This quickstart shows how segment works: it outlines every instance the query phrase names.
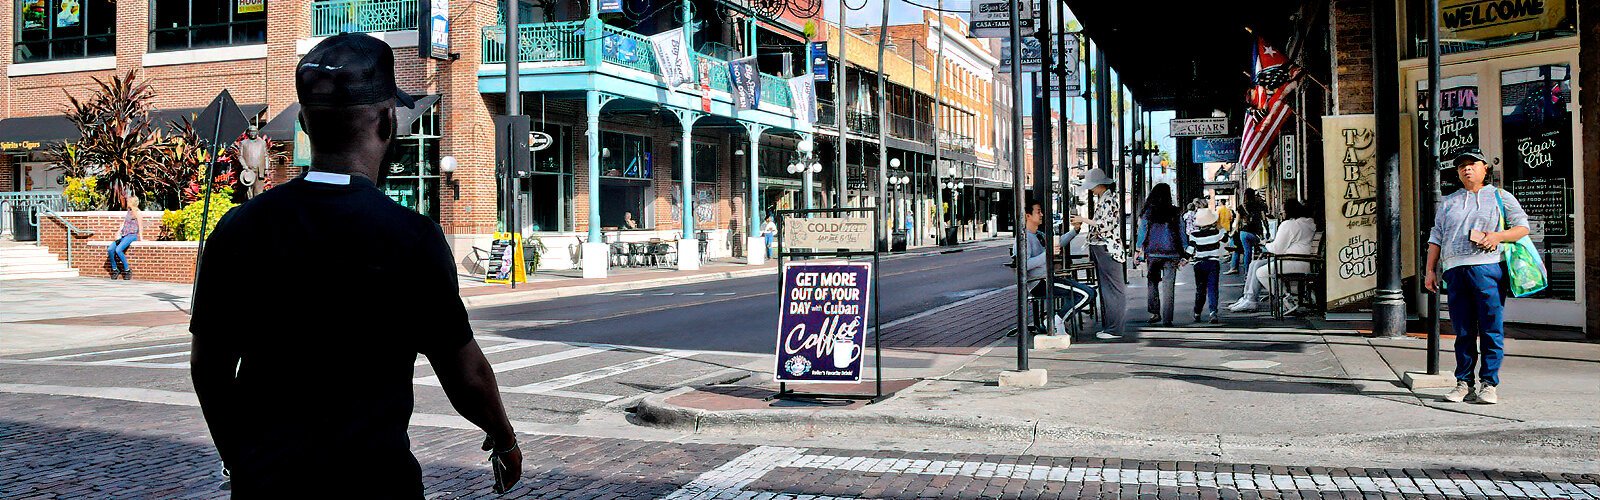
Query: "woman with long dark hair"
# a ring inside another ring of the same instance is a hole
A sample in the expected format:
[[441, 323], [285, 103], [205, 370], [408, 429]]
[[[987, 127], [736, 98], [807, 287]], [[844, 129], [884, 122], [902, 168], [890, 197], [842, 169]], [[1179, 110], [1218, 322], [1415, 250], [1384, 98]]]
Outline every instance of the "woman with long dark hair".
[[1169, 184], [1161, 183], [1152, 188], [1139, 215], [1138, 237], [1135, 257], [1148, 262], [1147, 281], [1148, 292], [1147, 309], [1151, 313], [1150, 323], [1172, 326], [1175, 295], [1176, 272], [1185, 255], [1186, 236], [1181, 225], [1181, 213], [1175, 205]]

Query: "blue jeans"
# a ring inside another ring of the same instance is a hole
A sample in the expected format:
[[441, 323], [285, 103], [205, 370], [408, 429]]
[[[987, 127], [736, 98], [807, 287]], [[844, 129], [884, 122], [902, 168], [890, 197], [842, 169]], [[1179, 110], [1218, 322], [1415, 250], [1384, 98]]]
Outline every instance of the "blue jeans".
[[764, 252], [768, 258], [772, 258], [775, 251], [773, 244], [775, 235], [771, 233], [763, 233], [765, 243]]
[[1220, 267], [1220, 262], [1213, 259], [1203, 259], [1195, 262], [1193, 271], [1195, 279], [1194, 313], [1198, 315], [1207, 309], [1215, 316], [1219, 307], [1218, 298]]
[[1248, 270], [1256, 247], [1261, 241], [1259, 235], [1244, 231], [1239, 231], [1235, 237], [1235, 245], [1240, 249], [1232, 257], [1230, 268], [1235, 271]]
[[137, 238], [135, 235], [124, 235], [108, 247], [108, 256], [111, 265], [112, 271], [128, 272], [130, 267], [125, 252]]
[[1147, 277], [1147, 310], [1153, 315], [1160, 315], [1164, 323], [1172, 323], [1175, 303], [1175, 293], [1176, 275], [1178, 268], [1178, 259], [1170, 257], [1150, 257], [1147, 262], [1149, 267]]
[[1480, 265], [1454, 267], [1444, 272], [1451, 325], [1455, 335], [1456, 379], [1471, 384], [1474, 367], [1480, 361], [1479, 380], [1483, 385], [1495, 386], [1499, 384], [1498, 372], [1504, 356], [1503, 305], [1500, 282], [1504, 278], [1501, 264], [1484, 264]]

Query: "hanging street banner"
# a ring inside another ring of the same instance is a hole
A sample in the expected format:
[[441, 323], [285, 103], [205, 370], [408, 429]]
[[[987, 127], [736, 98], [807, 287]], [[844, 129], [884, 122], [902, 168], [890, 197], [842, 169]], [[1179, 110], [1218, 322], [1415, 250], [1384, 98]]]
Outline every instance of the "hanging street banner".
[[836, 250], [870, 252], [875, 248], [872, 224], [869, 219], [861, 218], [826, 217], [792, 218], [784, 221], [783, 228], [784, 246], [788, 248], [805, 248], [819, 250]]
[[1193, 163], [1238, 163], [1240, 138], [1236, 137], [1215, 138], [1211, 137], [1203, 137], [1192, 140], [1192, 147]]
[[830, 80], [830, 72], [828, 62], [828, 57], [827, 42], [811, 42], [809, 52], [814, 80], [816, 81], [825, 82]]
[[[980, 38], [1009, 38], [1012, 18], [1010, 13], [1012, 1], [972, 0], [970, 14], [969, 30], [972, 36]], [[1032, 1], [1019, 1], [1017, 5], [1018, 15], [1021, 19], [1020, 30], [1021, 36], [1031, 36], [1034, 32], [1034, 17]]]
[[759, 107], [761, 96], [761, 75], [757, 69], [755, 56], [752, 56], [728, 61], [729, 80], [731, 92], [736, 109], [753, 109]]
[[665, 84], [670, 88], [692, 81], [691, 58], [682, 27], [650, 36], [649, 39]]
[[418, 28], [419, 54], [420, 58], [446, 60], [450, 59], [449, 28], [449, 0], [423, 0], [419, 10], [427, 15], [420, 19]]
[[1051, 88], [1052, 92], [1065, 92], [1067, 97], [1080, 97], [1083, 91], [1081, 81], [1079, 62], [1079, 54], [1080, 44], [1076, 34], [1064, 33], [1057, 35], [1058, 39], [1063, 38], [1064, 43], [1059, 43], [1054, 47], [1062, 49], [1054, 53], [1056, 61], [1065, 72], [1065, 81], [1063, 86], [1060, 77], [1052, 72]]
[[784, 266], [774, 378], [778, 382], [851, 383], [860, 381], [863, 367], [867, 318], [871, 294], [871, 263], [789, 263]]
[[[1041, 71], [1043, 65], [1041, 47], [1037, 38], [1023, 36], [1022, 63], [1021, 72], [1036, 72]], [[998, 70], [1003, 73], [1007, 73], [1011, 71], [1013, 48], [1012, 40], [1003, 37], [1001, 47], [1001, 59]]]
[[1204, 117], [1206, 118], [1174, 119], [1169, 121], [1170, 137], [1220, 136], [1228, 134], [1228, 119], [1224, 117]]
[[791, 96], [791, 106], [797, 118], [809, 124], [816, 124], [817, 105], [815, 89], [815, 81], [811, 76], [803, 75], [786, 80]]

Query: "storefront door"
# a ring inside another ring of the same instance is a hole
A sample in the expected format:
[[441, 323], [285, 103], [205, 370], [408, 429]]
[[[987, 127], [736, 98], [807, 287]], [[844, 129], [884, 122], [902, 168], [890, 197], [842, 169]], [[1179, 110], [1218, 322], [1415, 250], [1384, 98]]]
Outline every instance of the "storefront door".
[[1492, 183], [1513, 193], [1529, 215], [1532, 236], [1550, 273], [1550, 288], [1530, 298], [1509, 300], [1506, 312], [1506, 321], [1573, 326], [1584, 324], [1583, 267], [1584, 244], [1580, 235], [1584, 188], [1575, 167], [1579, 164], [1582, 127], [1578, 120], [1574, 88], [1578, 52], [1575, 45], [1548, 50], [1484, 55], [1479, 59], [1444, 65], [1441, 74], [1442, 101], [1441, 156], [1445, 161], [1432, 161], [1428, 141], [1431, 121], [1427, 106], [1427, 68], [1407, 70], [1407, 100], [1412, 118], [1412, 151], [1406, 151], [1410, 164], [1423, 166], [1419, 172], [1428, 176], [1430, 164], [1439, 171], [1442, 191], [1447, 194], [1459, 188], [1459, 181], [1448, 160], [1462, 150], [1478, 148], [1493, 162]]

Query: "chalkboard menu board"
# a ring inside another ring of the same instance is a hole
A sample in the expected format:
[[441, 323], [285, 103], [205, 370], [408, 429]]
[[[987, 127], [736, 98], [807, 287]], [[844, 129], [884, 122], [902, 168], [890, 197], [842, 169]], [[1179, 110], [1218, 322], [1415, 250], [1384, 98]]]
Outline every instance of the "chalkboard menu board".
[[1504, 186], [1517, 198], [1529, 217], [1530, 235], [1538, 248], [1550, 274], [1550, 287], [1532, 297], [1565, 300], [1575, 300], [1576, 276], [1573, 181], [1574, 176], [1573, 103], [1569, 66], [1564, 65], [1543, 65], [1501, 72], [1501, 113]]

